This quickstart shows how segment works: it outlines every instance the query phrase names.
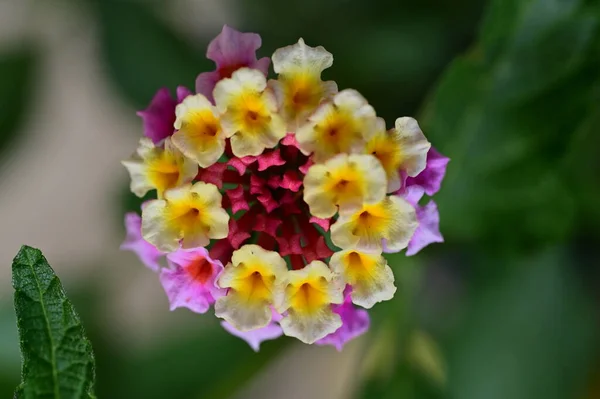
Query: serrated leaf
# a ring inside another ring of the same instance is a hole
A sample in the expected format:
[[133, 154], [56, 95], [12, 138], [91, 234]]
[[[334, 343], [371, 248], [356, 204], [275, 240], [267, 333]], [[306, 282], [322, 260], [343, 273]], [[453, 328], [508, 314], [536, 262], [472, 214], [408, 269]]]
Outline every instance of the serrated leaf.
[[69, 399], [94, 398], [93, 390], [95, 374], [94, 358], [91, 345], [85, 334], [81, 321], [73, 306], [67, 297], [59, 279], [40, 251], [24, 245], [13, 261], [12, 270], [12, 283], [15, 290], [14, 299], [22, 353], [22, 381], [15, 393], [15, 398], [31, 399]]

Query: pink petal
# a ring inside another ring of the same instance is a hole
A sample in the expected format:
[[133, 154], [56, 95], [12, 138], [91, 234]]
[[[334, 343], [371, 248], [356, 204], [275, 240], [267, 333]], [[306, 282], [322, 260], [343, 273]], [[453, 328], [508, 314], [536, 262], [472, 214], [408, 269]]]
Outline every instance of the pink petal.
[[273, 317], [271, 323], [262, 328], [246, 332], [241, 332], [225, 321], [221, 322], [221, 324], [226, 331], [233, 335], [242, 339], [247, 342], [254, 351], [258, 352], [260, 348], [260, 345], [263, 341], [276, 339], [283, 335], [283, 332], [281, 328], [277, 323], [283, 317], [272, 309]]
[[341, 351], [346, 343], [363, 334], [368, 330], [370, 323], [370, 319], [367, 311], [357, 308], [352, 304], [350, 296], [347, 295], [343, 304], [333, 306], [333, 311], [341, 316], [343, 325], [337, 330], [321, 339], [316, 342], [317, 345], [332, 345], [339, 351]]
[[223, 266], [220, 261], [212, 259], [204, 248], [198, 248], [190, 251], [179, 250], [167, 256], [170, 268], [162, 269], [159, 277], [170, 303], [171, 310], [181, 307], [185, 307], [196, 313], [205, 313], [218, 297], [224, 295], [226, 291], [217, 287], [216, 282], [219, 275], [223, 270]]
[[159, 261], [165, 254], [149, 243], [141, 237], [141, 218], [136, 212], [129, 212], [125, 216], [126, 237], [120, 248], [122, 250], [128, 250], [134, 252], [145, 266], [157, 273], [161, 267]]
[[424, 190], [427, 195], [431, 196], [439, 191], [442, 182], [446, 172], [447, 165], [450, 160], [449, 158], [444, 156], [438, 152], [435, 148], [431, 147], [427, 155], [427, 162], [425, 170], [415, 177], [409, 177], [406, 182], [407, 187], [415, 185], [423, 187]]
[[439, 214], [437, 206], [434, 201], [431, 201], [423, 207], [419, 206], [416, 207], [417, 217], [419, 225], [409, 243], [406, 254], [408, 256], [414, 255], [422, 249], [432, 243], [439, 242], [443, 242], [444, 240], [439, 230]]
[[234, 214], [241, 210], [249, 210], [250, 207], [246, 198], [244, 188], [240, 185], [234, 189], [226, 190], [225, 193], [229, 199], [231, 203], [231, 207], [233, 214]]
[[255, 33], [243, 33], [236, 30], [225, 25], [219, 35], [214, 39], [209, 44], [206, 56], [215, 62], [217, 67], [216, 71], [203, 73], [198, 76], [196, 80], [196, 91], [203, 94], [213, 102], [213, 97], [212, 93], [215, 85], [221, 79], [231, 77], [234, 71], [242, 67], [247, 67], [259, 70], [267, 76], [270, 60], [267, 56], [257, 61], [256, 52], [261, 47], [261, 39], [259, 35]]
[[150, 105], [144, 110], [136, 112], [143, 120], [144, 135], [152, 140], [156, 144], [173, 134], [174, 130], [173, 125], [175, 121], [175, 108], [177, 104], [176, 100], [172, 98], [167, 88], [160, 88], [151, 101]]
[[328, 231], [330, 226], [331, 219], [326, 219], [318, 218], [314, 216], [311, 216], [309, 220], [310, 222], [316, 224], [321, 227], [324, 231]]
[[263, 171], [267, 169], [272, 166], [280, 166], [285, 164], [285, 161], [281, 158], [280, 149], [275, 149], [275, 150], [268, 152], [262, 154], [257, 157], [258, 161], [258, 170]]

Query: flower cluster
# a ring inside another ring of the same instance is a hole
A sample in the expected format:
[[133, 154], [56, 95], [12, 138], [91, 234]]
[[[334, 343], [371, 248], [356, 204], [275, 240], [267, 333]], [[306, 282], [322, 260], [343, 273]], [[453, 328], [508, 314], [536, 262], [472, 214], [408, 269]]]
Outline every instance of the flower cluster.
[[[333, 56], [322, 47], [309, 47], [301, 38], [296, 44], [276, 50], [270, 59], [255, 57], [262, 40], [256, 33], [241, 33], [226, 26], [208, 47], [207, 57], [216, 63], [216, 71], [199, 74], [194, 93], [180, 86], [174, 99], [166, 88], [159, 90], [146, 110], [140, 112], [145, 132], [134, 155], [123, 163], [131, 177], [131, 191], [140, 198], [155, 190], [157, 198], [143, 203], [140, 216], [135, 213], [126, 214], [127, 237], [121, 248], [134, 251], [149, 268], [158, 273], [172, 308], [185, 307], [197, 313], [205, 313], [212, 307], [227, 331], [246, 340], [257, 351], [262, 340], [278, 338], [282, 333], [310, 344], [334, 345], [340, 350], [345, 342], [367, 331], [370, 322], [367, 310], [380, 301], [390, 300], [395, 293], [394, 276], [383, 254], [407, 249], [406, 255], [413, 255], [428, 244], [443, 241], [438, 229], [439, 217], [435, 202], [419, 205], [422, 196], [438, 192], [448, 160], [433, 149], [412, 117], [400, 117], [390, 130], [361, 94], [351, 88], [339, 91], [335, 82], [321, 80], [321, 72], [332, 65]], [[267, 79], [271, 59], [277, 78]]]

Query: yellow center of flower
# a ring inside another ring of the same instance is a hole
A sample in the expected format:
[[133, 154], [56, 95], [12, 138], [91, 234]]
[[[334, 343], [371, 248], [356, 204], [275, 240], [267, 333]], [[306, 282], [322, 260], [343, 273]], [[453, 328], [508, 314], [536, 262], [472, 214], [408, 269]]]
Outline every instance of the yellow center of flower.
[[354, 164], [349, 162], [337, 169], [333, 170], [326, 175], [327, 179], [323, 187], [324, 191], [330, 194], [334, 203], [342, 202], [347, 199], [357, 198], [361, 198], [365, 186], [363, 174], [356, 168]]
[[305, 71], [297, 71], [299, 72], [286, 73], [285, 76], [280, 76], [280, 82], [282, 83], [284, 92], [284, 107], [292, 119], [303, 112], [310, 111], [316, 108], [321, 100], [324, 92], [321, 81], [319, 76], [316, 76]]
[[221, 129], [219, 121], [210, 110], [195, 110], [189, 112], [182, 121], [180, 130], [184, 132], [188, 139], [195, 148], [207, 149], [216, 143]]
[[330, 303], [327, 288], [328, 282], [323, 276], [315, 276], [313, 277], [308, 277], [306, 280], [291, 284], [287, 288], [287, 295], [289, 295], [290, 301], [290, 307], [294, 309], [294, 311], [303, 314], [314, 314]]
[[147, 160], [147, 177], [151, 184], [157, 189], [159, 196], [167, 189], [175, 187], [179, 183], [180, 177], [180, 166], [176, 155], [171, 152], [156, 150], [153, 157]]
[[332, 107], [331, 111], [327, 114], [325, 118], [314, 127], [316, 147], [320, 149], [320, 152], [332, 155], [351, 151], [352, 146], [361, 140], [361, 136], [360, 129], [354, 117], [349, 111], [337, 109]]
[[165, 217], [167, 226], [171, 231], [180, 232], [180, 236], [187, 236], [194, 235], [200, 232], [206, 235], [210, 233], [211, 220], [210, 211], [206, 207], [202, 200], [194, 193], [190, 193], [186, 198], [179, 200], [169, 202], [165, 210]]
[[348, 280], [351, 284], [356, 284], [356, 282], [367, 280], [371, 278], [374, 269], [377, 265], [376, 259], [374, 257], [354, 251], [350, 251], [344, 256], [342, 261], [345, 266], [345, 273]]
[[237, 115], [233, 118], [237, 121], [237, 130], [241, 133], [255, 136], [262, 133], [271, 120], [270, 112], [269, 111], [262, 96], [258, 93], [248, 91], [239, 95], [239, 96], [230, 109]]
[[258, 303], [265, 302], [272, 302], [272, 290], [276, 277], [272, 272], [269, 266], [258, 262], [248, 263], [243, 263], [237, 266], [237, 277], [230, 283], [230, 288], [236, 292], [246, 302]]
[[362, 237], [375, 236], [382, 237], [390, 223], [390, 214], [384, 205], [384, 201], [381, 203], [370, 205], [364, 205], [362, 212], [356, 213], [352, 219], [354, 227], [352, 231], [353, 235]]
[[379, 159], [388, 176], [397, 173], [403, 160], [403, 156], [399, 142], [395, 139], [394, 135], [387, 132], [382, 132], [377, 134], [368, 141], [364, 152], [372, 155]]

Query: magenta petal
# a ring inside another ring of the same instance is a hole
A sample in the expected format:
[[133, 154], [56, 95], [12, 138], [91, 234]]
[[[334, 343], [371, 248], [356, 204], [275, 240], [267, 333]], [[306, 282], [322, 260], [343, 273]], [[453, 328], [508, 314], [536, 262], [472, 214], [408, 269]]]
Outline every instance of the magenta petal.
[[205, 248], [198, 248], [190, 251], [180, 250], [167, 255], [170, 268], [162, 269], [159, 277], [170, 303], [171, 310], [181, 307], [185, 307], [197, 313], [205, 313], [216, 299], [224, 294], [224, 290], [217, 287], [216, 281], [223, 268], [220, 261], [211, 259]]
[[213, 90], [217, 82], [221, 79], [221, 75], [217, 70], [212, 72], [204, 72], [198, 75], [196, 79], [195, 86], [197, 93], [202, 94], [212, 102], [214, 103]]
[[428, 245], [437, 242], [443, 242], [444, 240], [439, 230], [439, 215], [437, 207], [434, 201], [430, 201], [428, 204], [422, 207], [417, 205], [416, 210], [419, 225], [409, 243], [407, 249], [406, 255], [410, 256], [415, 254]]
[[224, 321], [220, 323], [226, 331], [233, 335], [246, 341], [255, 352], [258, 352], [260, 348], [260, 344], [264, 341], [278, 338], [284, 333], [278, 324], [272, 322], [265, 327], [247, 332], [241, 332], [228, 323]]
[[427, 154], [427, 161], [426, 168], [420, 174], [413, 178], [409, 177], [406, 182], [407, 186], [417, 185], [423, 187], [426, 194], [430, 196], [438, 192], [446, 172], [447, 165], [450, 160], [449, 158], [442, 155], [432, 147]]
[[141, 117], [143, 121], [144, 131], [144, 135], [152, 140], [156, 144], [173, 134], [174, 130], [173, 125], [175, 121], [175, 109], [177, 102], [171, 96], [167, 88], [162, 88], [156, 93], [148, 107], [144, 110], [137, 112], [137, 115]]
[[193, 94], [191, 90], [184, 86], [178, 86], [176, 90], [177, 99], [177, 103], [181, 103], [186, 97]]
[[370, 323], [370, 319], [367, 311], [356, 307], [352, 304], [350, 296], [348, 294], [343, 304], [334, 306], [333, 311], [341, 316], [343, 325], [337, 330], [321, 339], [316, 342], [317, 345], [332, 345], [339, 351], [341, 351], [346, 343], [363, 334], [368, 330]]
[[243, 67], [247, 67], [259, 70], [267, 76], [270, 60], [267, 56], [257, 61], [256, 52], [261, 45], [261, 39], [259, 35], [255, 33], [243, 33], [236, 30], [225, 25], [219, 35], [214, 39], [209, 44], [206, 56], [215, 62], [217, 67], [217, 71], [201, 73], [196, 80], [196, 91], [206, 96], [209, 100], [213, 101], [213, 90], [217, 82], [221, 79], [231, 77], [234, 71]]
[[281, 327], [277, 324], [281, 319], [282, 317], [279, 313], [272, 309], [272, 321], [267, 326], [255, 330], [244, 332], [238, 330], [230, 324], [224, 321], [220, 323], [226, 331], [235, 336], [242, 339], [248, 343], [255, 352], [258, 352], [260, 348], [260, 344], [264, 341], [279, 338], [283, 333]]
[[[264, 60], [261, 65], [257, 65], [256, 50], [259, 49], [262, 43], [261, 37], [255, 33], [243, 33], [225, 25], [220, 33], [216, 38], [212, 40], [208, 47], [206, 56], [215, 62], [218, 69], [225, 69], [234, 66], [248, 66], [254, 68], [258, 66], [264, 68]], [[268, 58], [266, 67], [268, 68]], [[266, 69], [262, 71], [266, 74]]]
[[160, 268], [159, 260], [165, 255], [151, 244], [144, 240], [141, 234], [141, 218], [136, 212], [129, 212], [125, 216], [126, 237], [120, 248], [122, 250], [128, 250], [134, 252], [139, 258], [143, 264], [153, 271], [158, 272]]

